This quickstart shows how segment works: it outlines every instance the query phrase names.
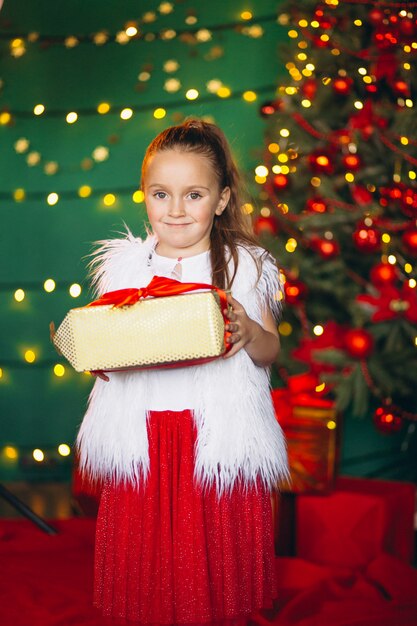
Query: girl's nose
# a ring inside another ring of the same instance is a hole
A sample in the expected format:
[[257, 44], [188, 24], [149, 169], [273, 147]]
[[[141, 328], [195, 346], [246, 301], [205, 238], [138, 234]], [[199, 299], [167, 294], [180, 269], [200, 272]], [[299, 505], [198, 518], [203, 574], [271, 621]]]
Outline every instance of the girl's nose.
[[176, 201], [174, 198], [170, 204], [169, 210], [169, 214], [172, 216], [177, 217], [184, 215], [185, 213], [184, 205], [182, 199], [177, 199]]

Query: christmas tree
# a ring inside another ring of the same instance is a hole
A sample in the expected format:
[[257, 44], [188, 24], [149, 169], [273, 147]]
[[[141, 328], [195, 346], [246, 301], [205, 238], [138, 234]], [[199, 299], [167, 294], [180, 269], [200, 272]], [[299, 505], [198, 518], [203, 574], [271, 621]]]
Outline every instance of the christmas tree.
[[333, 392], [340, 410], [348, 409], [357, 416], [373, 415], [379, 429], [393, 431], [417, 419], [417, 300], [416, 277], [417, 236], [417, 145], [415, 104], [417, 99], [417, 2], [405, 3], [328, 0], [324, 1], [284, 2], [278, 21], [288, 29], [288, 41], [281, 53], [290, 76], [289, 81], [278, 89], [276, 100], [264, 103], [260, 109], [268, 127], [264, 162], [256, 171], [263, 206], [254, 223], [256, 229], [279, 262], [285, 277], [286, 308], [280, 331], [284, 339], [278, 369], [282, 377], [308, 371], [317, 377], [316, 390], [321, 393]]

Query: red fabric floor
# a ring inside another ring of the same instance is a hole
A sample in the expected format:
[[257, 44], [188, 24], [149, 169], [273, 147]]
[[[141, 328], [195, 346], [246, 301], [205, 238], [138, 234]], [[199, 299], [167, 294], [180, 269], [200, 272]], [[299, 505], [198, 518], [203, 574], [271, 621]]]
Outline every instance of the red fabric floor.
[[[95, 521], [90, 519], [73, 519], [51, 523], [61, 532], [56, 536], [48, 536], [26, 520], [0, 520], [0, 626], [109, 626], [116, 623], [102, 618], [92, 606], [93, 548]], [[417, 626], [417, 571], [394, 557], [382, 554], [360, 571], [325, 567], [296, 558], [280, 558], [276, 560], [279, 580], [279, 602], [274, 611], [256, 616], [248, 626], [391, 626]]]

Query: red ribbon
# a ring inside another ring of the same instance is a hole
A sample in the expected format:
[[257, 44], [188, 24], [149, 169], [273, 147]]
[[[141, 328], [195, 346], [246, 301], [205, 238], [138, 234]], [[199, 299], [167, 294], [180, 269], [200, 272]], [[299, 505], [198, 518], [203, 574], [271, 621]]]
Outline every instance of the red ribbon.
[[[164, 297], [181, 294], [203, 289], [212, 291], [216, 291], [220, 298], [221, 310], [225, 324], [229, 324], [229, 320], [224, 311], [228, 309], [227, 297], [225, 291], [219, 288], [209, 284], [199, 283], [183, 283], [166, 277], [154, 276], [151, 281], [146, 287], [138, 289], [134, 288], [129, 288], [117, 290], [105, 293], [98, 299], [86, 305], [86, 307], [109, 305], [113, 305], [113, 308], [119, 308], [127, 305], [131, 306], [140, 300], [149, 297]], [[230, 336], [231, 332], [225, 332], [225, 341], [226, 351], [230, 350], [232, 345], [226, 342], [226, 338]]]

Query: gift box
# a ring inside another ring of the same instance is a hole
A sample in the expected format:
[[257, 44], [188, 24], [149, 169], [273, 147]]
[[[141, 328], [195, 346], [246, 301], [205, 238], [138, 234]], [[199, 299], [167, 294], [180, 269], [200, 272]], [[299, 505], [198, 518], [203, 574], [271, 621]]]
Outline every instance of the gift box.
[[318, 382], [315, 376], [308, 374], [289, 377], [288, 388], [272, 390], [272, 396], [277, 418], [284, 431], [288, 446], [288, 452], [291, 481], [287, 486], [283, 485], [283, 490], [294, 493], [319, 492], [331, 489], [334, 481], [338, 447], [337, 442], [338, 435], [337, 430], [338, 414], [333, 401], [325, 398], [317, 392]]
[[[126, 289], [110, 292], [85, 307], [71, 309], [53, 336], [53, 341], [58, 351], [66, 357], [76, 371], [113, 370], [202, 363], [221, 356], [227, 349], [225, 327], [226, 319], [223, 312], [227, 307], [226, 293], [210, 285], [193, 283], [187, 284], [155, 276], [149, 285], [142, 289]], [[188, 293], [197, 289], [199, 293]]]

